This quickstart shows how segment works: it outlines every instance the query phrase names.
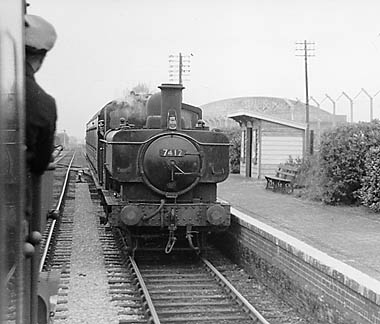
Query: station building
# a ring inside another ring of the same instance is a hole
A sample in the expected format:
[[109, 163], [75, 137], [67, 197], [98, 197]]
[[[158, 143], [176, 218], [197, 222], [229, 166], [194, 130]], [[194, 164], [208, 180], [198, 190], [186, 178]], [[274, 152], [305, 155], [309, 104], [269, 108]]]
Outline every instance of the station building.
[[[230, 130], [235, 128], [241, 131], [242, 139], [241, 145], [240, 174], [261, 180], [266, 175], [273, 175], [279, 164], [284, 163], [290, 159], [302, 159], [305, 153], [306, 115], [306, 105], [301, 102], [283, 98], [265, 97], [241, 97], [216, 101], [202, 106], [204, 119], [210, 127]], [[328, 129], [340, 124], [346, 123], [346, 115], [335, 115], [309, 104], [309, 124], [311, 136], [311, 147], [316, 152], [319, 148], [321, 134]]]

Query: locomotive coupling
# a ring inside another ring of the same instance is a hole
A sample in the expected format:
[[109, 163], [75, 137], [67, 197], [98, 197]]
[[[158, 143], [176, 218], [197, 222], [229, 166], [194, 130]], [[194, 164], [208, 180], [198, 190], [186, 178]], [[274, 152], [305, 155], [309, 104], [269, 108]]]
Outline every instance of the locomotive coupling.
[[196, 251], [197, 255], [198, 253], [199, 255], [200, 251], [199, 247], [194, 246], [193, 239], [193, 234], [199, 234], [199, 232], [197, 231], [192, 231], [192, 229], [191, 225], [187, 225], [186, 228], [186, 237], [188, 241], [189, 245], [192, 249]]
[[177, 229], [177, 221], [176, 217], [175, 210], [173, 207], [170, 211], [169, 216], [170, 225], [168, 227], [169, 232], [169, 236], [167, 244], [165, 249], [165, 253], [167, 254], [171, 253], [172, 250], [177, 240], [177, 238], [174, 234]]
[[174, 233], [177, 228], [174, 224], [173, 224], [169, 226], [169, 236], [167, 244], [165, 248], [165, 252], [166, 254], [170, 254], [177, 240], [177, 238], [174, 234]]

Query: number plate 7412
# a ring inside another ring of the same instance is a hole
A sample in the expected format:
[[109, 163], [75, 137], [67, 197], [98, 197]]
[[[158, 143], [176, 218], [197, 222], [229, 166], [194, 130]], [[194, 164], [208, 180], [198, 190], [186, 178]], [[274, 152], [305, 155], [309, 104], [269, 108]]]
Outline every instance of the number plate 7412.
[[183, 157], [185, 155], [186, 151], [182, 149], [170, 149], [162, 148], [164, 149], [160, 149], [159, 154], [163, 157]]

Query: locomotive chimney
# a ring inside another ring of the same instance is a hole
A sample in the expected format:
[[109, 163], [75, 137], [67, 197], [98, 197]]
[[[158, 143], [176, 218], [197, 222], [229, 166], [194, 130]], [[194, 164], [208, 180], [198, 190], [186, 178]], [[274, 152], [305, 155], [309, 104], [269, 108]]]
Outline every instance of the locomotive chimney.
[[185, 88], [180, 84], [163, 84], [159, 87], [161, 90], [161, 129], [181, 129], [181, 118], [182, 96], [182, 90]]

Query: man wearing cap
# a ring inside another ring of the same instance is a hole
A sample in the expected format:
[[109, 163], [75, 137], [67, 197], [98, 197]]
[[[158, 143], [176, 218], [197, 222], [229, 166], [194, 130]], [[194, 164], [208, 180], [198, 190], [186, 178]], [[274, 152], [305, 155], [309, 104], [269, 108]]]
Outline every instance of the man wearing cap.
[[35, 175], [41, 175], [46, 169], [50, 161], [53, 150], [57, 116], [55, 100], [42, 89], [35, 81], [34, 75], [40, 68], [45, 58], [47, 52], [52, 49], [57, 37], [54, 27], [48, 22], [39, 16], [31, 15], [25, 15], [25, 27], [26, 89], [26, 134], [25, 138], [27, 150], [26, 152], [27, 166], [30, 172]]
[[[26, 124], [25, 135], [27, 176], [25, 217], [29, 235], [27, 235], [28, 243], [24, 245], [24, 254], [31, 256], [31, 262], [26, 264], [32, 274], [38, 273], [39, 265], [39, 246], [42, 236], [39, 232], [43, 231], [44, 218], [42, 206], [42, 175], [47, 168], [49, 164], [53, 150], [57, 116], [55, 100], [42, 89], [36, 82], [34, 75], [40, 68], [48, 51], [53, 47], [57, 36], [53, 26], [41, 17], [30, 15], [25, 15], [25, 94]], [[49, 289], [49, 294], [53, 295], [54, 284], [48, 282], [48, 287], [44, 287], [40, 282], [37, 289], [31, 289], [31, 300], [38, 300], [38, 306], [32, 303], [30, 316], [33, 323], [45, 323], [49, 315], [49, 306], [42, 307], [43, 296]], [[32, 283], [39, 277], [37, 275], [30, 278]]]

